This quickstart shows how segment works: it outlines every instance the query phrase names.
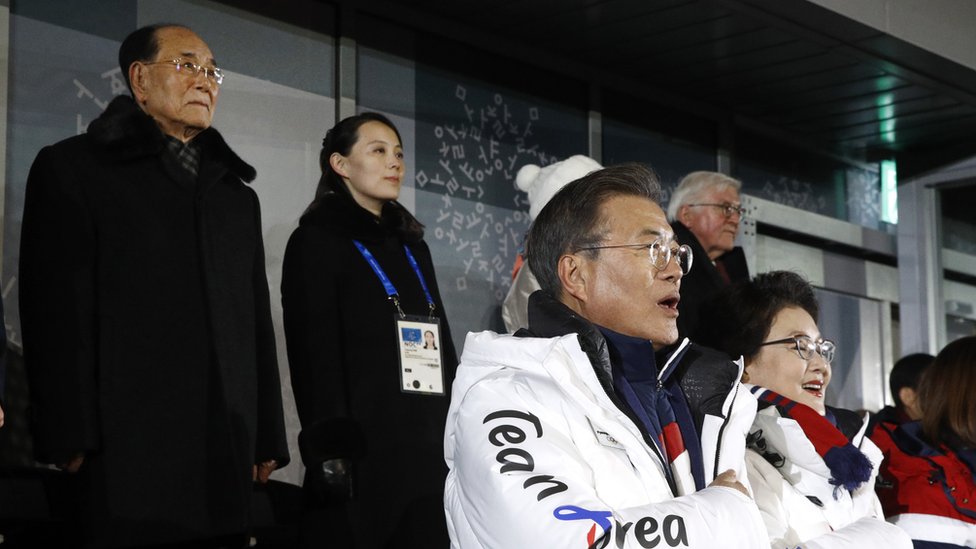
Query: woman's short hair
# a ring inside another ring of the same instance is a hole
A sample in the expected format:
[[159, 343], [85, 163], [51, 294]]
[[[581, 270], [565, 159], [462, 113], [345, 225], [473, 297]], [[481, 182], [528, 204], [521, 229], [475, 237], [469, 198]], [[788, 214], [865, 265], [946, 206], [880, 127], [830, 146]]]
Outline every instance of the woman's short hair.
[[727, 187], [733, 188], [738, 192], [742, 185], [739, 180], [718, 172], [708, 171], [695, 171], [684, 176], [673, 192], [667, 210], [667, 218], [672, 222], [676, 220], [682, 206], [698, 200], [709, 191], [716, 190], [721, 190]]
[[[603, 221], [600, 214], [602, 205], [612, 198], [619, 196], [638, 196], [659, 204], [661, 196], [660, 184], [655, 173], [641, 163], [626, 163], [598, 170], [568, 184], [555, 194], [541, 211], [530, 229], [526, 244], [526, 254], [530, 268], [543, 290], [558, 298], [562, 291], [558, 273], [559, 258], [566, 253], [572, 253], [584, 247], [598, 245], [605, 237], [598, 230]], [[586, 252], [596, 256], [599, 249]]]
[[772, 271], [758, 275], [751, 280], [736, 283], [725, 292], [707, 303], [702, 314], [703, 322], [699, 343], [724, 351], [734, 358], [741, 356], [748, 358], [754, 357], [767, 337], [777, 314], [784, 309], [794, 307], [804, 309], [816, 322], [819, 311], [818, 303], [812, 287], [800, 274], [789, 271]]
[[957, 340], [949, 344], [938, 353], [933, 362], [922, 375], [918, 390], [918, 395], [922, 413], [921, 425], [925, 437], [935, 444], [950, 442], [953, 447], [960, 443], [968, 448], [976, 447], [976, 336], [969, 336]]

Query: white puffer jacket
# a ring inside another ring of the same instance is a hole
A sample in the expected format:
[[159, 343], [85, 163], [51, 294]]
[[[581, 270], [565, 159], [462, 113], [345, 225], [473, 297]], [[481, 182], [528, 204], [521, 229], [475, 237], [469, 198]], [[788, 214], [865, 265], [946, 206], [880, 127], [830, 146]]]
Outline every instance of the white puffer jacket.
[[[710, 487], [695, 493], [686, 454], [675, 461], [677, 494], [672, 493], [660, 455], [645, 443], [636, 425], [612, 402], [575, 334], [552, 338], [516, 337], [486, 332], [468, 335], [454, 384], [445, 437], [445, 456], [450, 469], [446, 483], [445, 502], [449, 530], [454, 548], [599, 547], [675, 547], [756, 549], [767, 544], [765, 527], [753, 501], [738, 491], [727, 487]], [[706, 416], [701, 432], [707, 483], [713, 479], [715, 472], [735, 468], [744, 484], [744, 440], [756, 408], [755, 398], [735, 383], [723, 398], [723, 416]], [[669, 363], [661, 373], [675, 367]]]
[[748, 476], [770, 537], [770, 546], [774, 549], [801, 547], [807, 549], [912, 549], [911, 540], [902, 530], [886, 522], [878, 499], [874, 491], [875, 478], [882, 460], [882, 453], [865, 435], [866, 423], [850, 440], [869, 459], [873, 467], [870, 479], [852, 492], [830, 483], [831, 472], [796, 420], [782, 416], [775, 407], [771, 406], [758, 411], [751, 430], [754, 440], [761, 432], [761, 446], [768, 459], [750, 447], [746, 454]]

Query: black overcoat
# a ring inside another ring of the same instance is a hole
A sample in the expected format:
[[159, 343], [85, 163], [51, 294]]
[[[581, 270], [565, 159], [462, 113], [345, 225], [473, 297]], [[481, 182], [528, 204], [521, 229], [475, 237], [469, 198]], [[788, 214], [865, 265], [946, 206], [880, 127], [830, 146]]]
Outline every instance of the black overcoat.
[[[408, 235], [402, 226], [413, 217], [395, 201], [385, 204], [381, 220], [357, 205], [347, 193], [334, 192], [321, 198], [301, 219], [288, 244], [283, 265], [282, 300], [291, 381], [302, 426], [306, 428], [322, 419], [340, 417], [355, 420], [366, 434], [366, 456], [356, 462], [356, 494], [346, 508], [356, 547], [448, 547], [443, 505], [443, 489], [447, 471], [443, 449], [443, 434], [457, 359], [437, 284], [429, 248], [418, 234]], [[356, 238], [368, 248], [396, 288], [405, 314], [427, 315], [427, 302], [418, 278], [406, 259], [403, 244], [409, 246], [433, 296], [440, 317], [445, 370], [445, 396], [433, 396], [401, 393], [394, 319], [395, 310], [378, 278], [351, 241]]]
[[275, 458], [283, 466], [288, 460], [257, 195], [246, 184], [256, 173], [229, 148], [216, 130], [208, 128], [193, 140], [203, 150], [197, 179], [175, 165], [156, 124], [128, 97], [118, 97], [85, 133], [42, 149], [33, 163], [27, 184], [20, 256], [20, 301], [25, 359], [29, 375], [35, 455], [40, 462], [62, 463], [78, 452], [87, 456], [74, 482], [78, 483], [81, 522], [92, 545], [117, 546], [169, 542], [243, 532], [248, 527], [252, 464]]
[[732, 282], [749, 280], [749, 274], [744, 252], [741, 247], [736, 247], [716, 259], [717, 263], [721, 261], [731, 281], [726, 281], [719, 272], [696, 237], [688, 228], [678, 221], [673, 221], [671, 224], [679, 243], [689, 245], [693, 254], [692, 270], [682, 278], [680, 287], [679, 316], [677, 322], [680, 337], [687, 337], [697, 342], [703, 324], [708, 322], [708, 318], [702, 318], [704, 305], [723, 291]]

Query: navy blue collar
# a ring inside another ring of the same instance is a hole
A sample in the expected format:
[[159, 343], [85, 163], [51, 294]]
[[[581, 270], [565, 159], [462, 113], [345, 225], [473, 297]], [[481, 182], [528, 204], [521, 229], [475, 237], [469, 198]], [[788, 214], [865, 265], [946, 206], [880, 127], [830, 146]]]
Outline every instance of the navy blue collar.
[[603, 334], [607, 341], [614, 377], [621, 376], [632, 382], [656, 381], [658, 376], [653, 345], [649, 340], [634, 337], [621, 334], [601, 326], [597, 326], [598, 330]]

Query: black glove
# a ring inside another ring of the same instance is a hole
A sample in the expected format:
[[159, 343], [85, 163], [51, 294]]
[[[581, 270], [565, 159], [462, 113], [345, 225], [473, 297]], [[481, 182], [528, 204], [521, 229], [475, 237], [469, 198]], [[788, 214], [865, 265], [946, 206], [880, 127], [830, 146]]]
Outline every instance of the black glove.
[[307, 470], [304, 485], [307, 505], [318, 507], [336, 505], [346, 502], [354, 497], [354, 477], [355, 462], [366, 454], [366, 442], [358, 422], [349, 418], [339, 417], [320, 420], [302, 430], [299, 436], [300, 453]]

